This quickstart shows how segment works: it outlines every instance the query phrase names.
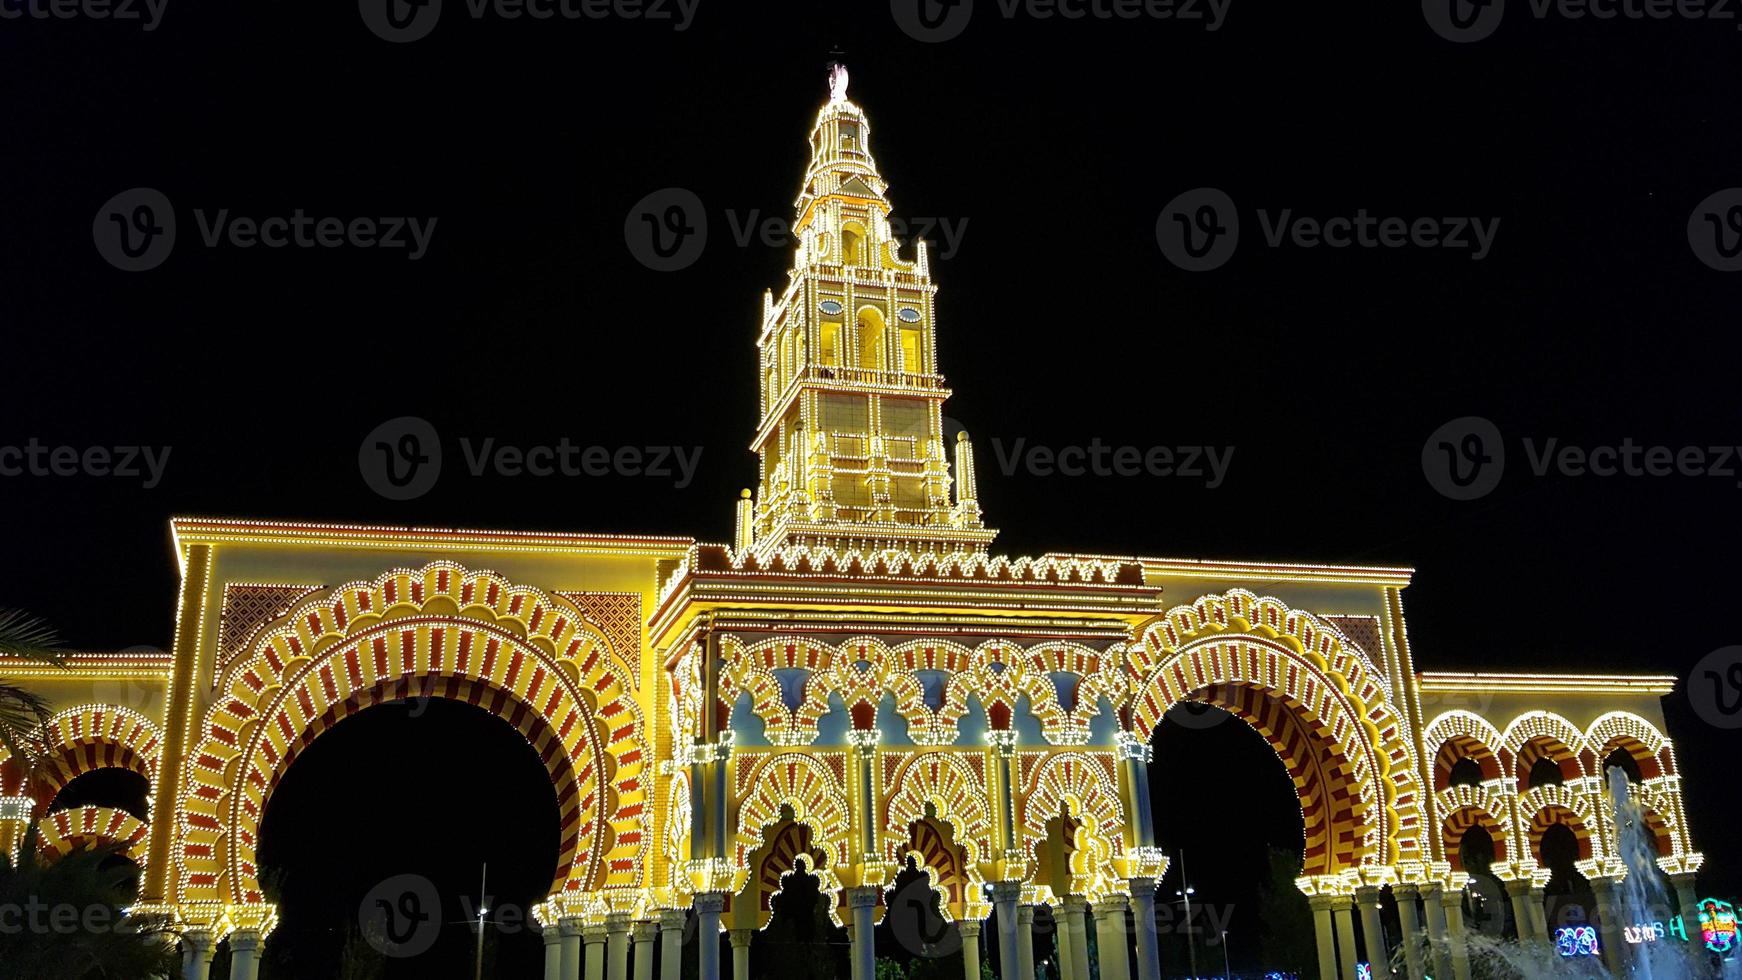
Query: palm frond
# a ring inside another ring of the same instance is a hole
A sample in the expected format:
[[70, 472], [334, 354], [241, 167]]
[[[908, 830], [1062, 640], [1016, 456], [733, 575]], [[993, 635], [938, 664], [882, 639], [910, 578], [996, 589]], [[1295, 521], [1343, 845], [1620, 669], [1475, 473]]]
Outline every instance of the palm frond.
[[45, 620], [16, 609], [0, 609], [0, 655], [59, 666], [65, 666], [63, 651], [59, 650], [60, 639], [57, 633]]
[[33, 771], [39, 752], [34, 740], [37, 734], [47, 722], [51, 714], [48, 702], [40, 695], [12, 684], [0, 683], [0, 743], [26, 772]]
[[105, 911], [104, 926], [73, 929], [12, 928], [0, 930], [0, 978], [88, 978], [92, 977], [167, 978], [180, 975], [171, 934], [151, 919], [127, 920], [127, 925], [115, 926], [137, 895], [135, 869], [111, 861], [119, 851], [111, 844], [46, 860], [38, 851], [33, 823], [21, 848], [19, 866], [0, 874], [0, 908], [39, 906]]

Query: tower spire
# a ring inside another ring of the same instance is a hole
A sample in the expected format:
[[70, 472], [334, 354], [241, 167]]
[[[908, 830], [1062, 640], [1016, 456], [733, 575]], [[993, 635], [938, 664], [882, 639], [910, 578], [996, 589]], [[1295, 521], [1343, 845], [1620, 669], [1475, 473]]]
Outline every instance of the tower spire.
[[984, 553], [997, 532], [982, 526], [967, 442], [945, 444], [941, 407], [950, 394], [936, 363], [934, 287], [924, 241], [915, 243], [909, 259], [892, 232], [888, 187], [871, 152], [866, 113], [847, 97], [848, 71], [837, 61], [828, 70], [828, 99], [820, 109], [809, 133], [810, 159], [795, 206], [796, 249], [784, 292], [765, 296], [760, 336], [760, 422], [751, 446], [761, 463], [749, 524], [749, 542], [740, 531], [738, 545], [765, 554], [796, 544], [923, 553]]

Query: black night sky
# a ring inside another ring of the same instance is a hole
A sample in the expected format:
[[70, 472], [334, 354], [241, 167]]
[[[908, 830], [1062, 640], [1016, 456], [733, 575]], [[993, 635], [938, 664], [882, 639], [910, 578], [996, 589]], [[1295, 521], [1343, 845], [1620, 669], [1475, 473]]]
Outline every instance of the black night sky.
[[[1570, 18], [1514, 0], [1493, 37], [1455, 45], [1430, 30], [1419, 4], [1232, 4], [1218, 30], [1179, 20], [1041, 19], [982, 0], [959, 38], [924, 44], [900, 30], [887, 3], [700, 3], [687, 30], [645, 20], [506, 19], [453, 0], [428, 38], [390, 45], [365, 28], [355, 4], [169, 2], [155, 30], [113, 20], [0, 19], [0, 171], [0, 445], [172, 447], [162, 479], [0, 476], [0, 604], [45, 615], [81, 650], [170, 645], [176, 580], [166, 523], [173, 514], [730, 537], [733, 498], [754, 480], [755, 340], [763, 288], [784, 287], [788, 248], [734, 240], [746, 220], [790, 219], [832, 48], [842, 52], [898, 217], [944, 217], [961, 233], [952, 256], [933, 230], [941, 367], [957, 393], [946, 410], [976, 437], [982, 503], [1004, 554], [1058, 551], [1410, 565], [1419, 571], [1404, 597], [1419, 668], [1676, 673], [1742, 638], [1735, 618], [1742, 460], [1733, 476], [1535, 476], [1525, 445], [1717, 447], [1742, 445], [1736, 362], [1742, 278], [1706, 267], [1689, 246], [1689, 216], [1708, 195], [1742, 184], [1742, 38], [1737, 21]], [[437, 826], [402, 856], [463, 886], [482, 859], [513, 861], [512, 841], [546, 832], [536, 819], [498, 817], [492, 801], [538, 797], [537, 770], [511, 790], [515, 741], [478, 718], [475, 767], [405, 766], [402, 792], [365, 795], [348, 816], [317, 818], [316, 803], [417, 754], [389, 720], [284, 787], [308, 802], [275, 846], [287, 857], [389, 814], [417, 813]], [[1742, 851], [1726, 834], [1740, 735], [1702, 722], [1682, 692], [1666, 701], [1709, 891], [1734, 892]], [[695, 477], [469, 477], [458, 441], [704, 448]], [[1226, 480], [1001, 473], [991, 440], [1002, 444], [1235, 447]], [[194, 214], [262, 217], [434, 217], [429, 249], [206, 247]], [[1270, 247], [1258, 212], [1303, 216], [1500, 219], [1491, 249]], [[408, 414], [430, 420], [450, 456], [440, 484], [415, 501], [384, 500], [359, 476], [358, 445], [381, 422]], [[151, 272], [117, 271], [93, 247], [93, 215], [116, 193], [154, 187], [174, 203], [180, 226], [173, 255]], [[1198, 762], [1164, 815], [1187, 846], [1244, 837], [1262, 876], [1262, 839], [1299, 834], [1287, 795], [1259, 793], [1266, 813], [1239, 819]], [[1239, 251], [1216, 271], [1184, 272], [1157, 248], [1157, 216], [1177, 193], [1219, 187], [1240, 206]], [[1423, 477], [1422, 446], [1438, 426], [1465, 415], [1490, 419], [1506, 441], [1506, 476], [1481, 500], [1448, 500]], [[694, 266], [652, 272], [625, 247], [625, 221], [639, 199], [668, 186], [690, 189], [705, 203], [710, 239]]]

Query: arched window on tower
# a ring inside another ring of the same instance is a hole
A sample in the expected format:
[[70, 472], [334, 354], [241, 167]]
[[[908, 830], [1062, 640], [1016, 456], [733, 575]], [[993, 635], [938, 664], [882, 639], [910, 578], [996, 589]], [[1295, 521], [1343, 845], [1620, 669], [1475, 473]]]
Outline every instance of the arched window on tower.
[[860, 348], [860, 360], [859, 367], [870, 370], [885, 370], [886, 327], [884, 319], [880, 311], [873, 307], [865, 307], [859, 311], [857, 324]]
[[843, 264], [856, 266], [865, 264], [866, 237], [863, 227], [855, 223], [847, 223], [842, 230], [842, 260]]

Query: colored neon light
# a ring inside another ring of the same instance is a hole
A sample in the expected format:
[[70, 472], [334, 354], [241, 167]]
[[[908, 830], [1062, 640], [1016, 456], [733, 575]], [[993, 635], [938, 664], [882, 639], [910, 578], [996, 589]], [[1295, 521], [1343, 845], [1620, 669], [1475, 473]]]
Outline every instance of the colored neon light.
[[1590, 925], [1569, 926], [1555, 929], [1556, 952], [1563, 957], [1590, 956], [1598, 955], [1599, 947], [1598, 933], [1595, 927]]
[[1707, 948], [1722, 954], [1731, 952], [1737, 946], [1737, 927], [1735, 909], [1731, 903], [1716, 899], [1709, 898], [1699, 903], [1699, 916], [1702, 938]]
[[1653, 943], [1665, 938], [1666, 932], [1664, 922], [1644, 922], [1623, 926], [1623, 934], [1626, 941], [1631, 944]]

